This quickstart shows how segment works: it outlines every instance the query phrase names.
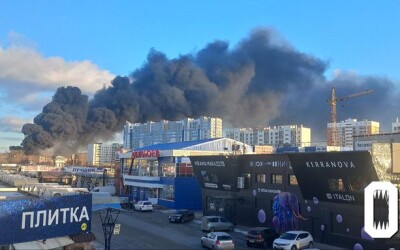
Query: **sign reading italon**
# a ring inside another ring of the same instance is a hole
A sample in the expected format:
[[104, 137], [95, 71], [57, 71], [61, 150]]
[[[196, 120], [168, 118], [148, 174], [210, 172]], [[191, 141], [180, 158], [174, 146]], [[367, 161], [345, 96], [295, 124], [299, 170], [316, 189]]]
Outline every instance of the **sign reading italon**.
[[2, 245], [39, 240], [43, 240], [51, 238], [70, 235], [83, 232], [90, 232], [91, 227], [92, 209], [92, 194], [85, 194], [83, 195], [76, 195], [59, 197], [45, 198], [40, 198], [12, 201], [4, 201], [0, 202], [0, 245]]

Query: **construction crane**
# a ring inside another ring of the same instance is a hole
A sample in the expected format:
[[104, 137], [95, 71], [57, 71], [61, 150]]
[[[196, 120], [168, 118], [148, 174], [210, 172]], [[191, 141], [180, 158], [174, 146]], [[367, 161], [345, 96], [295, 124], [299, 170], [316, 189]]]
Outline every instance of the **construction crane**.
[[342, 101], [356, 97], [363, 95], [369, 94], [373, 92], [373, 90], [367, 90], [351, 94], [345, 97], [336, 97], [335, 88], [333, 87], [332, 86], [331, 97], [328, 101], [331, 107], [331, 114], [332, 130], [331, 134], [332, 138], [332, 141], [331, 146], [338, 146], [338, 138], [337, 123], [337, 119], [336, 106], [338, 101]]

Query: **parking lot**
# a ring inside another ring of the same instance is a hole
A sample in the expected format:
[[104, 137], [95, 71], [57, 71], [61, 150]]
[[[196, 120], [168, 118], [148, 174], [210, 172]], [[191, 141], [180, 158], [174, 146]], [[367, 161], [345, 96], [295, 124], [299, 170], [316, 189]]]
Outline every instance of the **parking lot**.
[[[129, 213], [124, 213], [120, 214], [116, 222], [117, 224], [121, 224], [119, 235], [113, 235], [111, 243], [111, 249], [201, 249], [200, 238], [206, 234], [200, 228], [202, 213], [200, 212], [195, 213], [195, 220], [181, 224], [179, 223], [169, 223], [168, 216], [174, 211], [170, 210], [156, 210], [152, 212], [145, 212], [133, 211]], [[93, 212], [92, 231], [96, 235], [96, 240], [93, 244], [94, 249], [104, 249], [104, 238], [100, 218], [98, 212]], [[234, 231], [230, 233], [235, 243], [235, 249], [260, 249], [246, 246], [245, 239], [245, 234], [249, 228], [237, 226]], [[314, 248], [321, 249], [341, 249], [316, 243]]]

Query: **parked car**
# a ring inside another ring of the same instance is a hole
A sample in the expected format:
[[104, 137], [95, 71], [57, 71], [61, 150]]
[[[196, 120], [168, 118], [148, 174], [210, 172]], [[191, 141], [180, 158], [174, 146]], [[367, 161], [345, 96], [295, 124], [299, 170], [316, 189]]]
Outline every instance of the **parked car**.
[[234, 249], [235, 245], [233, 240], [229, 234], [224, 232], [211, 232], [201, 238], [201, 244], [203, 248], [206, 247], [214, 250], [215, 249]]
[[208, 231], [212, 232], [217, 231], [232, 231], [234, 230], [234, 226], [233, 224], [222, 217], [220, 216], [204, 216], [202, 219], [201, 225], [201, 229], [204, 231]]
[[135, 210], [144, 211], [153, 211], [153, 206], [151, 202], [149, 201], [138, 201], [134, 206]]
[[246, 235], [246, 245], [249, 246], [253, 246], [271, 247], [275, 239], [279, 238], [280, 234], [276, 233], [277, 232], [273, 229], [268, 227], [254, 227], [249, 230]]
[[176, 210], [178, 211], [174, 214], [172, 214], [169, 216], [169, 220], [172, 224], [172, 222], [177, 222], [182, 223], [187, 221], [191, 221], [194, 220], [195, 216], [193, 211], [183, 209], [181, 210]]
[[285, 233], [284, 233], [278, 238], [274, 240], [273, 245], [273, 249], [295, 250], [299, 249], [308, 248], [313, 248], [314, 244], [312, 235], [308, 232], [304, 231], [289, 231]]

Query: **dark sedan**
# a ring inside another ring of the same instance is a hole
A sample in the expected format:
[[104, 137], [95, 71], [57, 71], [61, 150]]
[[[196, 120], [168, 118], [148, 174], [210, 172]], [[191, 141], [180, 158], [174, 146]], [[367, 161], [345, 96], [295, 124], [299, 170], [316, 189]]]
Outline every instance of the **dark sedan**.
[[195, 216], [193, 211], [187, 210], [176, 210], [178, 211], [174, 214], [172, 214], [169, 216], [169, 220], [172, 224], [172, 222], [177, 222], [182, 223], [188, 221], [194, 220]]
[[254, 227], [249, 230], [246, 235], [246, 245], [249, 246], [257, 246], [268, 247], [272, 246], [273, 241], [281, 235], [277, 234], [274, 229], [266, 227]]

